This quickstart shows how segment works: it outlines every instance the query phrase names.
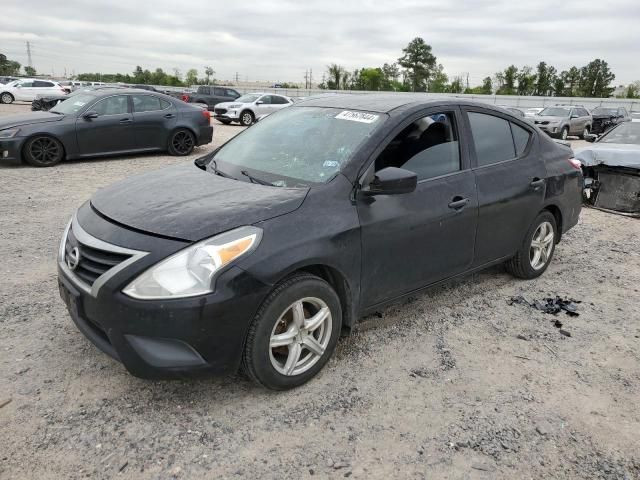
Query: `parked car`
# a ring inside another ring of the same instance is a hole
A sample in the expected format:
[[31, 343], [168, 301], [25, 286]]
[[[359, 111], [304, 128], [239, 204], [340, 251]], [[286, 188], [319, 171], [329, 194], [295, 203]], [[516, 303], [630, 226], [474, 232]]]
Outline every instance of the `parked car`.
[[631, 121], [631, 116], [625, 107], [597, 107], [591, 111], [591, 113], [593, 120], [591, 133], [596, 134], [602, 134], [616, 125], [623, 122]]
[[564, 140], [570, 135], [578, 135], [581, 139], [590, 133], [593, 122], [591, 115], [583, 106], [561, 105], [557, 106], [547, 107], [540, 112], [533, 120], [535, 125], [552, 137]]
[[252, 124], [256, 118], [268, 115], [283, 108], [291, 106], [294, 102], [291, 98], [276, 94], [254, 93], [248, 93], [232, 102], [226, 102], [216, 105], [214, 112], [214, 118], [224, 124], [229, 124], [233, 122], [237, 122], [244, 126], [248, 126]]
[[21, 101], [32, 101], [39, 95], [67, 94], [67, 92], [56, 82], [47, 80], [29, 79], [19, 79], [2, 86], [0, 86], [0, 103], [9, 104], [16, 100]]
[[39, 95], [31, 102], [31, 111], [48, 111], [56, 105], [72, 97], [81, 93], [89, 93], [97, 90], [112, 89], [120, 89], [128, 87], [113, 85], [105, 85], [101, 86], [87, 86], [77, 89], [69, 94], [63, 94], [43, 96]]
[[530, 118], [528, 117], [533, 117], [539, 114], [545, 108], [541, 107], [535, 107], [533, 108], [528, 108], [524, 111], [525, 115], [525, 117]]
[[585, 178], [585, 201], [595, 207], [607, 210], [612, 210], [629, 215], [640, 216], [640, 123], [635, 122], [623, 122], [610, 129], [603, 135], [599, 137], [593, 134], [587, 136], [586, 140], [594, 144], [575, 151], [575, 158], [581, 162]]
[[8, 83], [14, 81], [19, 79], [17, 77], [7, 76], [0, 76], [0, 85], [4, 85]]
[[65, 80], [67, 81], [63, 81], [59, 82], [62, 88], [68, 93], [70, 93], [82, 87], [84, 82], [72, 80]]
[[54, 165], [65, 159], [70, 159], [149, 151], [167, 151], [173, 155], [189, 155], [195, 146], [211, 142], [213, 129], [210, 125], [210, 113], [168, 96], [134, 89], [115, 89], [109, 88], [80, 93], [58, 104], [49, 111], [0, 117], [0, 159], [17, 160], [21, 159], [32, 166], [45, 167]]
[[315, 97], [276, 112], [198, 161], [133, 177], [99, 191], [74, 214], [61, 240], [58, 262], [60, 292], [78, 329], [104, 352], [123, 363], [132, 374], [147, 378], [182, 377], [191, 374], [221, 374], [235, 371], [240, 365], [252, 380], [271, 389], [287, 389], [303, 384], [319, 372], [331, 356], [341, 333], [351, 328], [359, 317], [431, 285], [502, 262], [518, 278], [534, 279], [545, 271], [563, 234], [577, 223], [581, 207], [582, 175], [570, 149], [554, 142], [528, 122], [486, 104], [457, 99], [435, 99], [385, 94]]
[[182, 98], [185, 102], [205, 104], [209, 110], [213, 110], [218, 103], [231, 101], [240, 97], [240, 94], [236, 90], [224, 87], [202, 86], [198, 86], [196, 93], [185, 93]]

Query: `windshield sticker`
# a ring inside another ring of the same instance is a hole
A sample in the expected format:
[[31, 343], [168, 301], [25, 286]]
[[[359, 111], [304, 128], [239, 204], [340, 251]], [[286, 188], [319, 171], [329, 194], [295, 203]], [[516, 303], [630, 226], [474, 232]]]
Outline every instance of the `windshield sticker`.
[[360, 122], [369, 124], [375, 122], [379, 117], [379, 115], [375, 115], [363, 112], [345, 111], [340, 113], [334, 118], [345, 120]]
[[340, 165], [338, 161], [335, 161], [327, 160], [323, 163], [323, 167], [328, 168], [332, 168], [339, 167]]
[[78, 101], [77, 100], [74, 104], [74, 106], [82, 107], [83, 106], [87, 103], [86, 102]]

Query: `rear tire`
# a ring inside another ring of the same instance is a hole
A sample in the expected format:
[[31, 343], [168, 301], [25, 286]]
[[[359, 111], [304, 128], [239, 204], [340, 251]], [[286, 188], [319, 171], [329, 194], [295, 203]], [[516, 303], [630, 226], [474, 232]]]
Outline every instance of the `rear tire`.
[[586, 137], [586, 136], [590, 134], [590, 128], [589, 126], [585, 126], [582, 133], [579, 137], [579, 138], [584, 140]]
[[556, 242], [558, 237], [556, 221], [554, 215], [550, 212], [545, 210], [540, 213], [533, 222], [524, 238], [523, 242], [515, 256], [505, 263], [507, 271], [516, 277], [524, 279], [530, 279], [537, 278], [545, 272], [552, 259], [555, 249]]
[[243, 372], [254, 382], [264, 387], [275, 390], [285, 390], [300, 386], [315, 376], [325, 365], [335, 349], [340, 333], [342, 318], [341, 305], [338, 296], [332, 287], [323, 279], [307, 273], [300, 273], [292, 276], [280, 283], [269, 295], [260, 307], [251, 325], [246, 339], [242, 365]]
[[168, 152], [174, 156], [185, 156], [191, 154], [195, 146], [195, 138], [192, 132], [186, 129], [182, 128], [173, 132], [168, 141]]
[[59, 163], [64, 157], [64, 148], [60, 141], [52, 137], [46, 136], [36, 136], [26, 141], [23, 151], [23, 160], [30, 165], [36, 167], [50, 167]]
[[11, 104], [15, 100], [13, 95], [11, 93], [5, 92], [0, 96], [0, 102], [4, 104]]
[[243, 126], [247, 127], [251, 125], [255, 120], [254, 114], [250, 111], [246, 110], [241, 113], [240, 118], [240, 124]]

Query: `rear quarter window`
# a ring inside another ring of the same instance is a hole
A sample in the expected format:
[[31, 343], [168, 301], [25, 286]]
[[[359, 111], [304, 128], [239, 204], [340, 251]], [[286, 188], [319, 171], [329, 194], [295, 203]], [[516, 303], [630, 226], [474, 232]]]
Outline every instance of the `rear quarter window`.
[[516, 157], [514, 144], [509, 121], [493, 115], [474, 112], [468, 113], [477, 160], [477, 166], [482, 166], [500, 162], [512, 159]]

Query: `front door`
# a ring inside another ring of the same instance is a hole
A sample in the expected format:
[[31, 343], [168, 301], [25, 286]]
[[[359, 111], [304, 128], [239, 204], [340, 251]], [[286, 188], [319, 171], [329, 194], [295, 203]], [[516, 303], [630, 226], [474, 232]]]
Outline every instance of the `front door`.
[[418, 184], [414, 193], [368, 197], [357, 195], [357, 206], [361, 227], [362, 256], [361, 291], [363, 306], [369, 307], [468, 270], [473, 261], [477, 214], [477, 200], [474, 174], [468, 167], [468, 158], [459, 141], [460, 112], [455, 108], [443, 111], [428, 111], [407, 121], [377, 157], [373, 169], [378, 170], [391, 166], [412, 171], [418, 175]]
[[99, 100], [85, 110], [85, 114], [90, 111], [97, 114], [97, 118], [86, 118], [81, 115], [76, 119], [76, 133], [79, 152], [81, 156], [124, 152], [136, 149], [133, 115], [130, 111], [129, 99], [128, 95], [115, 95]]
[[532, 132], [523, 122], [518, 123], [496, 113], [473, 109], [468, 112], [469, 124], [473, 141], [470, 145], [475, 158], [475, 173], [478, 195], [478, 225], [474, 266], [481, 266], [496, 260], [513, 255], [518, 249], [534, 219], [542, 208], [545, 194], [547, 172], [543, 161], [537, 154]]

